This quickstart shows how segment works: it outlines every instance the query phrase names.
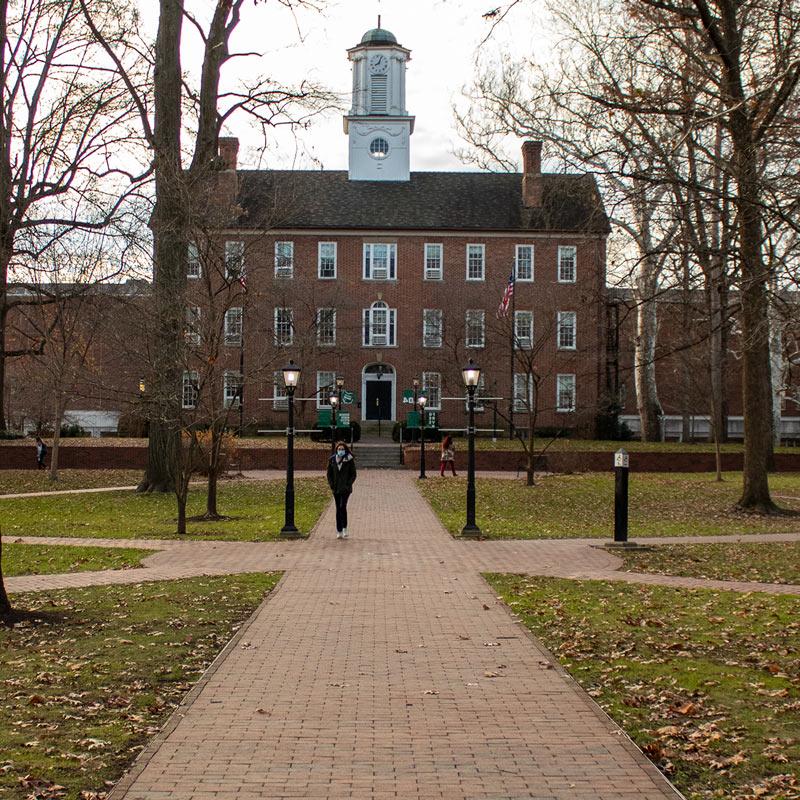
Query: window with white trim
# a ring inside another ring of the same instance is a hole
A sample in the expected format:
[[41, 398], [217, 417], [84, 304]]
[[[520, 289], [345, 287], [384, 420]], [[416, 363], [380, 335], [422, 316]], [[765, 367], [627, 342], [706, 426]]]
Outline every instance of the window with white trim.
[[568, 311], [565, 312], [559, 311], [557, 315], [557, 329], [558, 349], [565, 350], [572, 350], [576, 349], [576, 312]]
[[514, 349], [531, 350], [533, 345], [533, 312], [524, 310], [515, 310], [514, 317]]
[[244, 261], [244, 242], [240, 241], [226, 241], [224, 246], [225, 262], [225, 275], [227, 280], [240, 278], [244, 273], [245, 264]]
[[514, 410], [521, 412], [533, 412], [533, 396], [534, 386], [532, 374], [527, 373], [514, 373]]
[[443, 276], [443, 245], [435, 243], [426, 243], [424, 247], [424, 256], [425, 260], [424, 277], [425, 280], [442, 280]]
[[243, 321], [243, 311], [241, 307], [232, 307], [225, 312], [224, 323], [224, 345], [235, 346], [241, 345], [242, 341]]
[[468, 244], [466, 248], [466, 281], [483, 281], [485, 278], [485, 244]]
[[394, 280], [396, 276], [396, 243], [364, 243], [363, 248], [363, 278], [367, 280]]
[[558, 374], [556, 377], [556, 410], [559, 412], [571, 412], [575, 411], [576, 405], [576, 376], [573, 374]]
[[274, 273], [276, 277], [293, 277], [294, 252], [294, 241], [276, 241], [274, 247]]
[[291, 308], [282, 308], [276, 307], [274, 310], [274, 340], [276, 345], [291, 345], [293, 341], [293, 313]]
[[202, 270], [198, 246], [193, 242], [189, 242], [187, 248], [187, 278], [194, 279], [199, 279], [202, 275]]
[[516, 245], [515, 264], [515, 280], [522, 282], [532, 282], [534, 279], [534, 245]]
[[316, 408], [326, 408], [330, 407], [330, 398], [335, 389], [335, 385], [336, 373], [329, 371], [317, 371], [317, 378]]
[[184, 371], [182, 379], [182, 408], [187, 409], [194, 409], [196, 406], [199, 392], [198, 387], [198, 373], [195, 371]]
[[423, 347], [430, 348], [439, 348], [442, 346], [443, 334], [443, 313], [441, 309], [423, 309]]
[[238, 408], [240, 404], [243, 385], [242, 377], [241, 373], [234, 371], [225, 371], [223, 374], [223, 403], [225, 408]]
[[422, 372], [422, 392], [425, 396], [427, 400], [425, 408], [429, 410], [441, 410], [441, 374], [437, 372]]
[[335, 279], [337, 276], [337, 242], [318, 242], [318, 277], [321, 279]]
[[278, 370], [273, 373], [273, 410], [286, 410], [288, 407], [288, 394], [285, 387], [284, 379], [282, 370]]
[[317, 341], [318, 345], [336, 345], [336, 308], [317, 308], [316, 325]]
[[485, 314], [484, 310], [466, 310], [466, 329], [465, 346], [469, 348], [481, 348], [485, 346]]
[[384, 301], [377, 301], [368, 308], [363, 309], [363, 346], [391, 347], [396, 345], [396, 309], [390, 309]]
[[201, 344], [201, 310], [199, 306], [187, 306], [185, 314], [185, 338], [188, 343], [195, 345]]
[[576, 246], [558, 246], [558, 283], [572, 283], [576, 282]]

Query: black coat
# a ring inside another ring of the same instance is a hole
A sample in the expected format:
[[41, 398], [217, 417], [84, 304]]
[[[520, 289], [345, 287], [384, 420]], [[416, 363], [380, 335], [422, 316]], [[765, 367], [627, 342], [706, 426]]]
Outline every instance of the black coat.
[[355, 461], [352, 455], [346, 454], [340, 468], [336, 462], [336, 456], [334, 453], [329, 460], [327, 470], [327, 478], [330, 489], [335, 494], [350, 494], [357, 475]]

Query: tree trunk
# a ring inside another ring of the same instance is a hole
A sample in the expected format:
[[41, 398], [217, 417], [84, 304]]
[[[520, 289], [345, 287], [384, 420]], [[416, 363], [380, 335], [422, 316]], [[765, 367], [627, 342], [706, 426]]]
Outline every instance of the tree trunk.
[[4, 585], [2, 562], [2, 532], [0, 532], [0, 619], [6, 616], [11, 612], [12, 608], [11, 604]]
[[637, 408], [641, 423], [641, 441], [661, 441], [661, 419], [663, 412], [658, 398], [655, 363], [655, 353], [658, 327], [657, 312], [657, 302], [654, 290], [644, 288], [639, 291], [637, 314], [637, 333], [635, 341], [635, 384], [637, 400]]
[[53, 442], [51, 456], [51, 462], [49, 478], [50, 482], [57, 482], [59, 479], [58, 466], [60, 446], [60, 432], [63, 420], [64, 412], [64, 402], [59, 398], [55, 400], [54, 415], [54, 423]]
[[774, 447], [780, 446], [781, 438], [781, 389], [783, 382], [784, 363], [782, 345], [781, 320], [773, 303], [769, 301], [769, 343], [772, 409], [772, 434]]
[[179, 535], [186, 535], [186, 514], [187, 494], [176, 494], [177, 502], [177, 528], [176, 533]]
[[143, 479], [137, 487], [137, 492], [149, 492], [166, 493], [174, 491], [174, 482], [172, 478], [173, 468], [172, 464], [177, 457], [178, 435], [174, 428], [170, 429], [160, 421], [151, 418], [149, 422], [148, 459]]

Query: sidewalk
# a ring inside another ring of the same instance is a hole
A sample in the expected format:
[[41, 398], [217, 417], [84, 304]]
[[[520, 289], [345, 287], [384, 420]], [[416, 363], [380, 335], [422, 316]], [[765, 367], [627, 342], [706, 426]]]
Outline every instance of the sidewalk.
[[[310, 541], [261, 545], [236, 546], [239, 563], [252, 570], [268, 563], [288, 570], [282, 582], [200, 687], [112, 793], [113, 800], [201, 800], [236, 798], [560, 798], [574, 800], [674, 798], [679, 796], [657, 770], [558, 667], [494, 597], [479, 575], [483, 544], [452, 541], [418, 493], [412, 477], [402, 472], [362, 472], [350, 504], [350, 541], [335, 540], [332, 509], [327, 510]], [[228, 546], [216, 549], [192, 546], [196, 567], [227, 567]], [[613, 557], [585, 547], [587, 564], [613, 565]], [[170, 561], [183, 546], [150, 556], [153, 566]]]

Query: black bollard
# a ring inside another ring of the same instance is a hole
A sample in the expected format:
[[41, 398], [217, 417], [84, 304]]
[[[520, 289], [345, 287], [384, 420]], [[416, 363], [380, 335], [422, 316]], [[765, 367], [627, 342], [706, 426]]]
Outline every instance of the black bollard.
[[614, 455], [615, 485], [614, 543], [627, 543], [628, 537], [628, 486], [629, 458], [628, 454], [624, 449], [620, 449]]

